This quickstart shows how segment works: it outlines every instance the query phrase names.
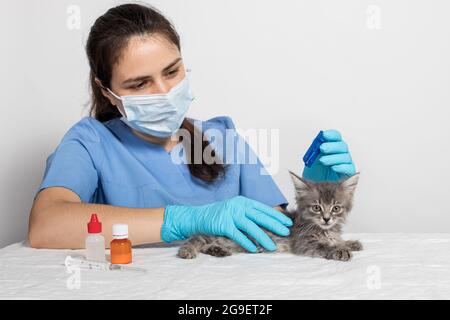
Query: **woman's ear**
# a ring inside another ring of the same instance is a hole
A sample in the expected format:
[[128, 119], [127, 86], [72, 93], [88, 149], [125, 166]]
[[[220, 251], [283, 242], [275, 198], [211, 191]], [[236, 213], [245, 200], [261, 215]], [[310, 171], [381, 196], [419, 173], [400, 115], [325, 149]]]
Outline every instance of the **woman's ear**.
[[117, 108], [117, 100], [106, 90], [105, 89], [101, 82], [98, 78], [95, 78], [95, 83], [97, 84], [101, 91], [104, 97], [108, 99], [112, 105], [116, 106]]

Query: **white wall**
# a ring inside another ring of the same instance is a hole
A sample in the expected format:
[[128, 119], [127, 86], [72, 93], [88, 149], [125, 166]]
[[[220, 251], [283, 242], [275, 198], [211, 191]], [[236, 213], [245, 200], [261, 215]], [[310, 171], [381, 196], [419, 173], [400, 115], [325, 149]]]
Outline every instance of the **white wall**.
[[[339, 129], [349, 145], [358, 169], [362, 174], [353, 212], [347, 230], [353, 232], [450, 232], [449, 186], [450, 142], [449, 114], [450, 102], [450, 1], [401, 0], [379, 1], [375, 0], [315, 1], [161, 0], [150, 2], [165, 13], [175, 24], [182, 38], [183, 52], [187, 65], [191, 68], [196, 99], [189, 115], [203, 119], [219, 115], [230, 115], [240, 128], [280, 128], [280, 171], [274, 177], [289, 199], [293, 196], [287, 169], [301, 171], [300, 158], [319, 129]], [[42, 177], [46, 158], [54, 149], [68, 128], [87, 113], [88, 91], [88, 69], [84, 48], [89, 29], [95, 18], [120, 1], [43, 0], [23, 1], [4, 0], [0, 3], [0, 30], [2, 42], [0, 53], [0, 83], [2, 112], [1, 139], [0, 247], [25, 238], [32, 199]], [[67, 26], [69, 5], [77, 5], [81, 11], [81, 29], [71, 30]], [[376, 10], [380, 10], [381, 20], [377, 20]]]

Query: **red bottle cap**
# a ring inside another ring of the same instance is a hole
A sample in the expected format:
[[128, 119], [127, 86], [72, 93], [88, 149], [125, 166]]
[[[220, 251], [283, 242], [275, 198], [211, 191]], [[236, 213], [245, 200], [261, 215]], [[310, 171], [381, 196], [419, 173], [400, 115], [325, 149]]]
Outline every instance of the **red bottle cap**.
[[102, 231], [102, 225], [97, 216], [94, 212], [91, 216], [90, 222], [87, 224], [88, 228], [88, 233], [101, 233]]

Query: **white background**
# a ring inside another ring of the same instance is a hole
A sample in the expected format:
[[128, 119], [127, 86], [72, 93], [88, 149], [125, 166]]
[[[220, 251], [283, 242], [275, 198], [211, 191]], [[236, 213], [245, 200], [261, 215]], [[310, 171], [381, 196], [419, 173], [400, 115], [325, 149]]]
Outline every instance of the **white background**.
[[[288, 199], [292, 202], [293, 193], [287, 170], [302, 171], [301, 157], [319, 130], [338, 129], [349, 146], [361, 178], [347, 232], [450, 232], [449, 180], [450, 146], [449, 109], [450, 103], [450, 2], [443, 0], [392, 0], [388, 1], [344, 0], [301, 1], [235, 0], [161, 0], [150, 2], [172, 20], [181, 36], [185, 64], [192, 69], [193, 88], [196, 98], [189, 115], [201, 119], [222, 115], [231, 116], [239, 128], [280, 129], [280, 168], [274, 178]], [[0, 247], [26, 238], [29, 213], [34, 195], [42, 179], [46, 158], [56, 147], [65, 132], [88, 112], [88, 68], [84, 47], [90, 27], [95, 19], [109, 8], [122, 2], [115, 1], [43, 0], [23, 1], [3, 0], [0, 5], [0, 33], [2, 41], [0, 53], [0, 94], [2, 111], [0, 173]], [[67, 28], [68, 8], [75, 4], [81, 11], [80, 29]]]

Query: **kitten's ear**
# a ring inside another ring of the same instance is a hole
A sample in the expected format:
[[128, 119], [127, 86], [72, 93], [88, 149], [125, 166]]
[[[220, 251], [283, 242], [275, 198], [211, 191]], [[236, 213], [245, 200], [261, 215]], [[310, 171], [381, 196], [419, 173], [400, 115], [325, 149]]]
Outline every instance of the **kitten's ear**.
[[341, 182], [340, 183], [341, 185], [347, 193], [352, 194], [353, 194], [357, 186], [359, 179], [360, 173], [358, 172], [352, 176]]
[[292, 179], [294, 186], [297, 192], [299, 192], [307, 190], [311, 190], [311, 185], [304, 179], [300, 177], [291, 171], [289, 171], [291, 179]]

